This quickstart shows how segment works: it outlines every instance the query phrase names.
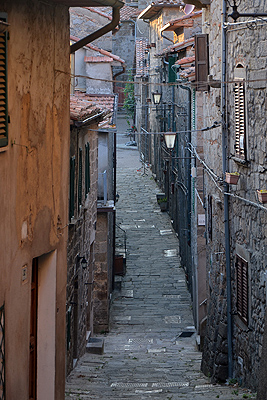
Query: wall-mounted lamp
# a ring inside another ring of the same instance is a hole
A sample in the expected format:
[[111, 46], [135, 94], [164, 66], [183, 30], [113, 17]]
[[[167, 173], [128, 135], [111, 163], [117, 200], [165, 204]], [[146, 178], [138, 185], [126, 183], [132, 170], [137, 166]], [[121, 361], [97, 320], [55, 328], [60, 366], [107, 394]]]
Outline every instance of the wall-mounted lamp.
[[159, 93], [158, 90], [156, 92], [152, 92], [153, 101], [155, 105], [156, 105], [160, 104], [162, 96], [162, 93]]
[[174, 147], [176, 136], [176, 132], [165, 132], [164, 135], [166, 145], [168, 149], [173, 149]]
[[84, 256], [77, 255], [76, 258], [76, 262], [77, 264], [81, 261], [82, 268], [85, 269], [87, 266], [88, 262]]
[[238, 4], [237, 4], [236, 0], [233, 0], [233, 5], [229, 3], [231, 2], [228, 0], [229, 5], [232, 7], [233, 11], [229, 16], [229, 17], [233, 18], [233, 19], [235, 23], [239, 17], [267, 17], [267, 13], [257, 13], [259, 12], [253, 13], [239, 13], [237, 9], [241, 2], [240, 0]]

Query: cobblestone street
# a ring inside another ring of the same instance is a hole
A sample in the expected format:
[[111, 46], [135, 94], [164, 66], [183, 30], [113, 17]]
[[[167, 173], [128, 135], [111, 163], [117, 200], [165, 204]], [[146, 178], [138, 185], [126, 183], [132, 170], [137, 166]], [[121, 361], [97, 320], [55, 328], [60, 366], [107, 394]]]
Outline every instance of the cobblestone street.
[[225, 385], [214, 385], [200, 372], [201, 354], [196, 347], [196, 334], [193, 322], [190, 296], [186, 287], [184, 272], [180, 267], [177, 236], [173, 230], [168, 213], [161, 212], [156, 200], [156, 193], [160, 192], [149, 170], [144, 171], [139, 159], [139, 153], [136, 147], [123, 145], [128, 140], [120, 129], [118, 135], [117, 191], [120, 197], [117, 206], [117, 224], [127, 233], [127, 257], [126, 274], [122, 277], [116, 277], [116, 289], [112, 296], [110, 332], [101, 336], [104, 340], [104, 353], [100, 355], [86, 353], [80, 360], [77, 366], [68, 378], [66, 384], [66, 400], [98, 399], [109, 400], [139, 399], [170, 400], [186, 399], [191, 400], [213, 400], [218, 398], [225, 400], [244, 398], [256, 399], [255, 395], [242, 388]]

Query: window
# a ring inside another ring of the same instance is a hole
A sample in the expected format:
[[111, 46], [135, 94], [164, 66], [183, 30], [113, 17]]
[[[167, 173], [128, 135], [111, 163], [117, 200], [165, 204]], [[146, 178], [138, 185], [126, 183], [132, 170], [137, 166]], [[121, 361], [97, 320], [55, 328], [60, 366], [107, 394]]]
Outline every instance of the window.
[[82, 148], [79, 148], [79, 163], [78, 180], [78, 205], [80, 206], [82, 203], [82, 170]]
[[[7, 32], [5, 32], [0, 34], [0, 147], [8, 146], [8, 118], [7, 95]], [[7, 14], [3, 13], [0, 13], [0, 21], [7, 22]]]
[[241, 320], [247, 325], [248, 323], [248, 262], [244, 260], [244, 259], [237, 255], [236, 258], [236, 285], [237, 289], [236, 298], [237, 313]]
[[209, 71], [209, 67], [208, 34], [200, 34], [195, 36], [195, 63], [196, 85], [196, 90], [201, 91], [205, 91], [209, 90], [209, 86], [207, 83]]
[[70, 160], [70, 185], [69, 204], [69, 219], [70, 221], [73, 216], [74, 218], [75, 202], [75, 156], [73, 156]]
[[234, 95], [234, 99], [235, 107], [234, 105], [235, 117], [235, 154], [238, 159], [246, 160], [246, 124], [245, 101], [245, 68], [239, 64], [235, 69], [235, 76]]
[[90, 189], [90, 144], [88, 143], [86, 143], [85, 148], [85, 196], [89, 193]]

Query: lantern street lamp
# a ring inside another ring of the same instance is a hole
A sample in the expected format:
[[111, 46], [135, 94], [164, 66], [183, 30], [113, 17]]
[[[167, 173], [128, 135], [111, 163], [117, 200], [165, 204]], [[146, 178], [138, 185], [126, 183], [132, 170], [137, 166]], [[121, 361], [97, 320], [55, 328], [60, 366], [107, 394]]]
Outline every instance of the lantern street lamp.
[[171, 149], [175, 148], [174, 147], [176, 136], [176, 132], [165, 132], [164, 135], [165, 141], [167, 148], [171, 150]]
[[160, 104], [162, 95], [162, 93], [159, 93], [158, 90], [156, 92], [152, 92], [153, 101], [155, 105], [156, 105]]

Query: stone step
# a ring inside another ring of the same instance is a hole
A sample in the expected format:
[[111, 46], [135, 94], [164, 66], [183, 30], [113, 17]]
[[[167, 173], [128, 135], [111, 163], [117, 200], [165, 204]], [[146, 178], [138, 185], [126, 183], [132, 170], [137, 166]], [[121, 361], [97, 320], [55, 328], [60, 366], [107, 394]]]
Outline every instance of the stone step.
[[94, 338], [90, 337], [88, 342], [86, 346], [86, 351], [87, 353], [96, 354], [103, 354], [104, 350], [104, 339], [100, 338]]

